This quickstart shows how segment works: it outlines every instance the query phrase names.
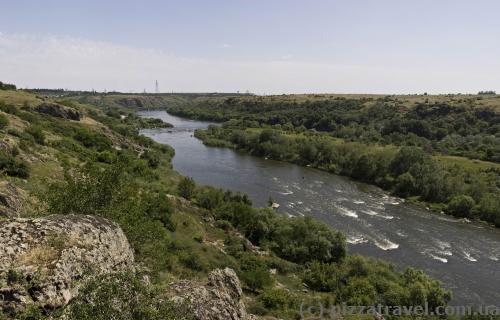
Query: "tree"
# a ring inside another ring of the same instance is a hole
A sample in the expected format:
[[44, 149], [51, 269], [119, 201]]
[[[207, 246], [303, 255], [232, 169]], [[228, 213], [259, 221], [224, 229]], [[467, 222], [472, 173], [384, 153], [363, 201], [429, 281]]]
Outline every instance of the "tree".
[[189, 177], [183, 177], [179, 183], [177, 188], [178, 190], [178, 194], [182, 197], [188, 200], [190, 200], [194, 195], [194, 193], [196, 185], [193, 179]]
[[407, 172], [406, 172], [398, 176], [398, 177], [396, 181], [396, 191], [395, 189], [396, 194], [400, 196], [405, 197], [409, 196], [413, 194], [415, 189], [415, 180], [411, 174]]
[[272, 249], [277, 255], [285, 259], [298, 263], [306, 263], [315, 260], [326, 263], [342, 261], [346, 254], [346, 250], [345, 237], [342, 233], [335, 231], [325, 224], [315, 220], [310, 217], [302, 217], [289, 220], [283, 219], [277, 222], [277, 226], [273, 233], [271, 241], [273, 242]]
[[390, 167], [392, 172], [394, 176], [398, 176], [410, 170], [411, 167], [415, 164], [421, 164], [425, 162], [430, 160], [430, 156], [421, 149], [417, 147], [402, 147], [396, 155], [392, 162]]

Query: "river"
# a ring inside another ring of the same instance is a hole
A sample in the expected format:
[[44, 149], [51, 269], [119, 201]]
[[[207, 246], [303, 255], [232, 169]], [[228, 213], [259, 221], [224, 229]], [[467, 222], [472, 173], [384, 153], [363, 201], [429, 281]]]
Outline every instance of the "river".
[[424, 270], [433, 277], [442, 281], [445, 287], [454, 291], [454, 297], [451, 304], [457, 305], [470, 304], [489, 304], [500, 305], [500, 230], [480, 223], [466, 223], [448, 216], [432, 213], [416, 206], [405, 204], [403, 200], [391, 196], [377, 187], [355, 182], [349, 179], [317, 170], [277, 161], [263, 159], [225, 148], [206, 147], [193, 136], [193, 130], [207, 127], [210, 123], [179, 118], [162, 111], [147, 111], [139, 114], [145, 117], [159, 118], [173, 124], [175, 128], [142, 130], [142, 133], [158, 142], [172, 146], [176, 152], [173, 162], [174, 168], [183, 175], [193, 177], [197, 183], [210, 185], [245, 193], [249, 195], [255, 206], [265, 206], [270, 197], [280, 205], [279, 212], [295, 216], [310, 215], [345, 233], [348, 239], [350, 252], [390, 260], [400, 271], [409, 266]]

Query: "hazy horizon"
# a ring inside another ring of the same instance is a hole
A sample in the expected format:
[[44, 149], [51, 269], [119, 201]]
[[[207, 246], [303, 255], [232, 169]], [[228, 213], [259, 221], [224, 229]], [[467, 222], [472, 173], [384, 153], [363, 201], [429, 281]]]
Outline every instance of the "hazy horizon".
[[366, 94], [419, 94], [476, 93], [483, 90], [498, 90], [500, 82], [500, 42], [500, 22], [496, 16], [500, 3], [490, 0], [474, 1], [420, 1], [416, 2], [391, 0], [373, 1], [287, 1], [193, 1], [105, 1], [69, 2], [58, 0], [40, 2], [29, 0], [3, 4], [0, 16], [0, 81], [12, 82], [23, 88], [60, 88], [75, 90], [154, 92], [156, 79], [161, 92], [250, 92], [259, 94], [309, 93]]

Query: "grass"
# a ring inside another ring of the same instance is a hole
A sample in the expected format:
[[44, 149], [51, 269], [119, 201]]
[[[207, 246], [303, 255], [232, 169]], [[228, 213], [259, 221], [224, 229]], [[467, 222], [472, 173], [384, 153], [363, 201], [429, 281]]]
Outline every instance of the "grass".
[[446, 167], [457, 166], [462, 169], [466, 171], [473, 172], [483, 171], [489, 169], [489, 168], [500, 169], [500, 164], [496, 163], [478, 160], [474, 160], [463, 157], [455, 156], [445, 156], [442, 155], [438, 156], [434, 156], [434, 159], [441, 163]]

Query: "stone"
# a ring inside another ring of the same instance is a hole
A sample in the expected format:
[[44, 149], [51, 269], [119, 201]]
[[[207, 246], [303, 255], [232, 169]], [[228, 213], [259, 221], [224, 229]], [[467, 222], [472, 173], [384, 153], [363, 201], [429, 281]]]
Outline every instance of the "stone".
[[234, 270], [229, 268], [223, 269], [216, 269], [209, 274], [207, 284], [201, 284], [185, 280], [170, 285], [168, 295], [173, 302], [180, 304], [185, 304], [190, 311], [193, 312], [195, 319], [202, 320], [249, 320], [256, 319], [256, 317], [247, 313], [242, 299], [243, 295], [240, 282]]
[[42, 218], [13, 218], [0, 221], [0, 311], [15, 314], [32, 304], [45, 309], [55, 309], [63, 306], [77, 296], [79, 286], [96, 276], [124, 271], [134, 271], [134, 257], [133, 252], [124, 233], [118, 225], [100, 217], [84, 215], [55, 215]]

